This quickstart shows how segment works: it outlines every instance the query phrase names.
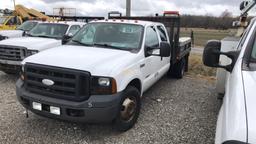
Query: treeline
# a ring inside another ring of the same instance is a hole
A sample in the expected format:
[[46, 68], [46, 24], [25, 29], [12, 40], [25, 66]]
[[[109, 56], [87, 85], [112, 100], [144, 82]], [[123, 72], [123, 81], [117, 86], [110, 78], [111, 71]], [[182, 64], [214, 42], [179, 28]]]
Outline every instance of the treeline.
[[235, 21], [239, 20], [238, 16], [237, 18], [236, 18], [229, 16], [213, 17], [215, 16], [200, 16], [186, 15], [182, 15], [181, 18], [181, 26], [187, 28], [191, 28], [189, 27], [196, 28], [214, 29], [227, 29], [232, 28], [232, 23]]

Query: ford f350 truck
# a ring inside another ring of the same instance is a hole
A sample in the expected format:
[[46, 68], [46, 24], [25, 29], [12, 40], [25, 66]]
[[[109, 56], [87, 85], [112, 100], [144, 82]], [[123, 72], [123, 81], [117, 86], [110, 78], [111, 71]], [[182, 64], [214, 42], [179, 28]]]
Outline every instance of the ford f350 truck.
[[[212, 67], [221, 68], [227, 71], [226, 78], [225, 89], [225, 93], [223, 98], [222, 105], [220, 109], [217, 122], [215, 140], [215, 144], [256, 144], [256, 123], [255, 125], [256, 118], [255, 111], [256, 107], [255, 103], [256, 103], [255, 91], [256, 85], [256, 18], [251, 20], [250, 24], [245, 31], [238, 44], [236, 48], [229, 47], [230, 51], [220, 49], [223, 45], [223, 41], [218, 41], [214, 40], [208, 42], [205, 48], [203, 56], [203, 61], [206, 66]], [[256, 4], [255, 0], [250, 3], [246, 1], [241, 4], [242, 7], [246, 6], [244, 10], [246, 12]], [[226, 57], [230, 59], [224, 63], [220, 61], [222, 57]]]
[[20, 37], [25, 36], [26, 33], [28, 32], [37, 25], [40, 21], [36, 21], [32, 20], [34, 21], [30, 20], [32, 21], [27, 21], [22, 24], [19, 26], [18, 26], [16, 30], [1, 30], [0, 33], [0, 41], [6, 39], [12, 38], [16, 38]]
[[27, 36], [25, 37], [8, 39], [0, 41], [0, 70], [8, 74], [17, 73], [20, 71], [21, 61], [25, 58], [41, 51], [51, 48], [59, 46], [66, 42], [68, 38], [72, 37], [85, 23], [79, 22], [42, 22], [37, 25], [30, 31], [26, 34]]
[[[25, 108], [39, 115], [56, 119], [66, 120], [74, 122], [101, 123], [109, 123], [113, 122], [116, 129], [120, 131], [125, 131], [133, 127], [136, 122], [140, 112], [141, 104], [141, 98], [144, 92], [166, 74], [181, 78], [187, 69], [188, 58], [191, 50], [191, 42], [190, 38], [183, 38], [179, 39], [179, 26], [180, 18], [178, 14], [174, 16], [144, 17], [132, 17], [125, 19], [110, 19], [91, 22], [82, 28], [72, 39], [68, 44], [62, 46], [47, 50], [27, 58], [22, 62], [23, 66], [20, 79], [17, 81], [16, 90], [19, 101]], [[151, 21], [142, 21], [138, 19], [147, 20]]]

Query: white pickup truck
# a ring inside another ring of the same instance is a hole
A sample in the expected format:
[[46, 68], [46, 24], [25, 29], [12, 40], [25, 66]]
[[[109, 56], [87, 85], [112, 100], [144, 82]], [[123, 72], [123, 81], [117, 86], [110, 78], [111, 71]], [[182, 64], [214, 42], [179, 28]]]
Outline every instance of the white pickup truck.
[[32, 21], [27, 21], [25, 22], [21, 25], [15, 30], [1, 30], [0, 33], [0, 40], [2, 40], [12, 38], [16, 38], [20, 37], [25, 36], [26, 32], [30, 31], [33, 28], [41, 21], [30, 20]]
[[[22, 62], [23, 66], [23, 71], [21, 77], [17, 82], [16, 89], [18, 99], [24, 107], [39, 115], [57, 119], [81, 122], [97, 123], [114, 122], [116, 130], [125, 131], [131, 128], [135, 123], [139, 115], [142, 94], [167, 73], [172, 74], [180, 79], [186, 69], [186, 65], [191, 48], [191, 42], [190, 38], [182, 38], [179, 43], [179, 16], [167, 17], [158, 17], [145, 17], [144, 19], [159, 21], [165, 20], [170, 25], [166, 25], [170, 31], [171, 39], [168, 38], [168, 33], [165, 26], [161, 23], [146, 21], [117, 19], [90, 22], [78, 32], [67, 45], [47, 50], [27, 58]], [[173, 31], [174, 27], [178, 31]]]
[[[216, 132], [215, 144], [256, 144], [256, 116], [255, 112], [256, 108], [256, 97], [254, 89], [256, 88], [256, 25], [256, 19], [254, 18], [251, 22], [241, 39], [236, 49], [232, 51], [226, 52], [221, 52], [221, 41], [209, 41], [205, 48], [203, 57], [203, 61], [206, 66], [212, 67], [223, 68], [228, 71], [225, 89], [225, 95], [223, 99], [223, 103], [220, 110], [218, 117]], [[223, 65], [219, 63], [220, 56], [224, 56], [228, 57], [232, 60], [229, 64]]]
[[0, 70], [8, 74], [16, 73], [19, 72], [22, 60], [27, 57], [47, 49], [55, 47], [60, 46], [64, 43], [75, 34], [76, 34], [85, 23], [79, 22], [42, 22], [38, 24], [32, 29], [32, 30], [27, 33], [25, 37], [8, 39], [0, 41]]

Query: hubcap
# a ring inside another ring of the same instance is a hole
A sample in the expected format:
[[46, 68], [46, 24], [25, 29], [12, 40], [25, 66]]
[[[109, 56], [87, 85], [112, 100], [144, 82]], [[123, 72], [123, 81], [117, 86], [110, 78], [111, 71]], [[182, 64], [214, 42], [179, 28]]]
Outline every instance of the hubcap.
[[132, 119], [134, 116], [136, 109], [136, 101], [135, 99], [127, 98], [126, 98], [123, 103], [122, 106], [121, 112], [121, 116], [122, 120], [127, 121], [133, 120]]

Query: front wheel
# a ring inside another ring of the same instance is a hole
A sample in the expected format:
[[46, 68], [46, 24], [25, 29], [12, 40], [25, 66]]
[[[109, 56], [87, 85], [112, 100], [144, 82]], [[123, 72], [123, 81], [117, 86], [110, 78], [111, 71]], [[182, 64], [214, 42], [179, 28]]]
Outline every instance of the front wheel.
[[119, 111], [116, 118], [114, 122], [114, 126], [116, 130], [123, 132], [128, 130], [132, 128], [136, 122], [138, 118], [140, 112], [141, 104], [140, 98], [140, 94], [137, 88], [130, 86], [128, 86], [124, 92], [119, 108]]

